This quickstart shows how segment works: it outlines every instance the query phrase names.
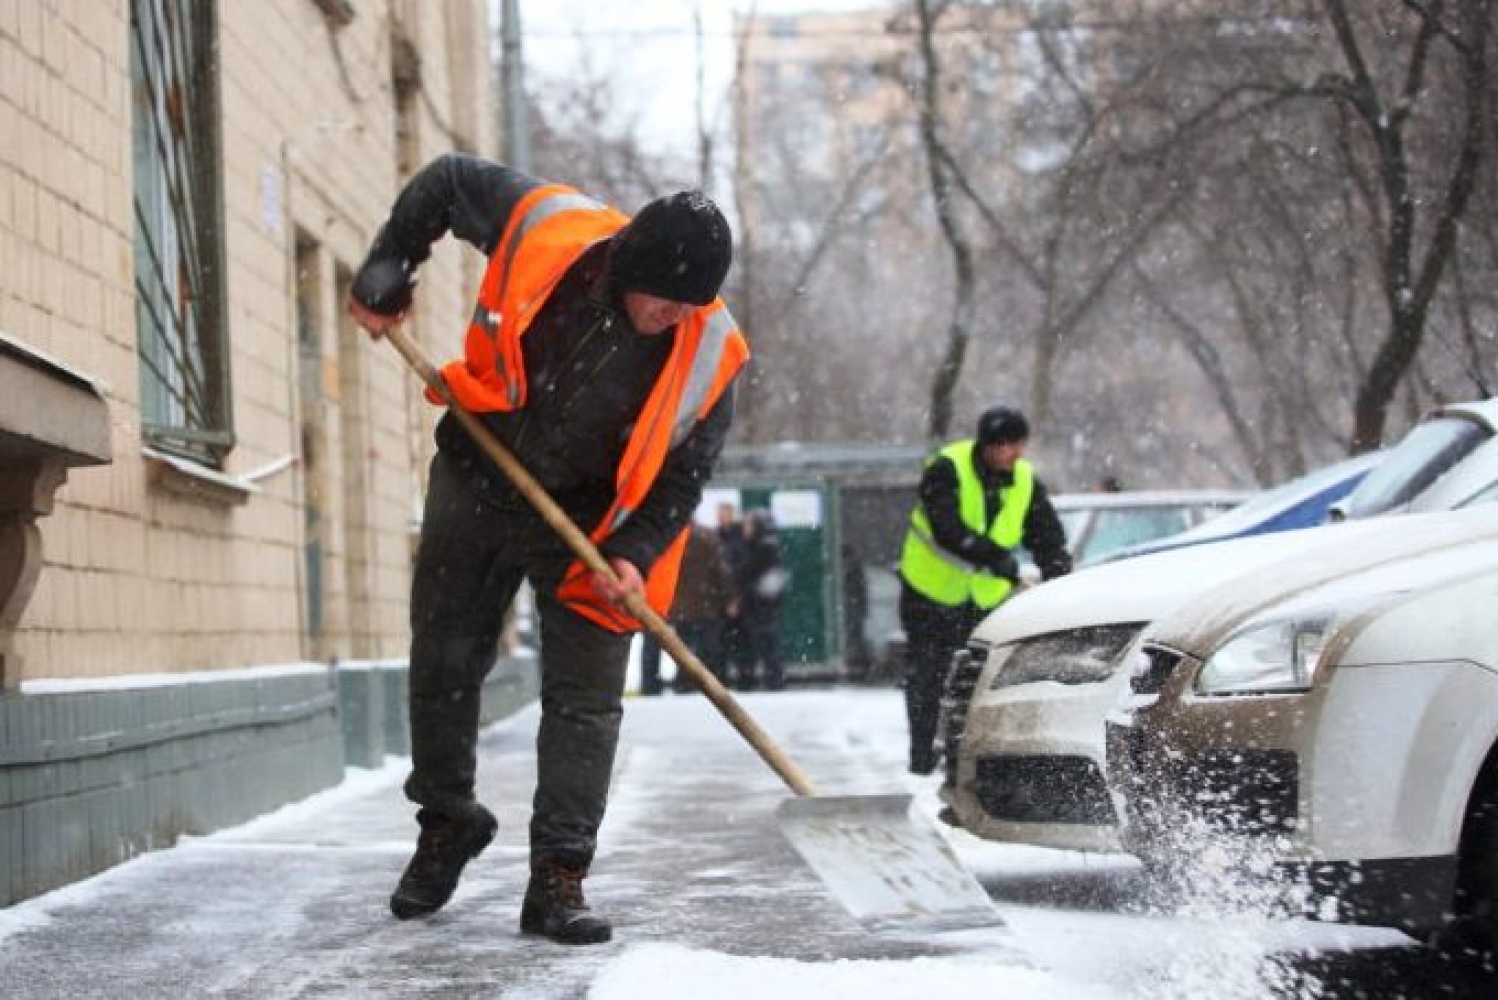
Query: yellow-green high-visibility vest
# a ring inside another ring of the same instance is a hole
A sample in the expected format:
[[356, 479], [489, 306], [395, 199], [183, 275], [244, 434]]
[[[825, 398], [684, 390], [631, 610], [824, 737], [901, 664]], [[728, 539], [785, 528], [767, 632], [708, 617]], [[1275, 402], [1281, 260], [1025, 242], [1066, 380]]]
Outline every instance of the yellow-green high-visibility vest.
[[[956, 607], [969, 601], [986, 611], [1000, 604], [1012, 592], [1012, 583], [966, 561], [939, 546], [934, 537], [924, 506], [918, 502], [911, 513], [909, 529], [904, 541], [901, 562], [901, 576], [915, 590], [937, 604]], [[1010, 550], [1021, 545], [1025, 520], [1034, 494], [1034, 472], [1031, 462], [1020, 458], [1013, 470], [1013, 484], [1000, 490], [1000, 512], [988, 524], [983, 485], [975, 465], [975, 440], [963, 440], [944, 447], [926, 463], [941, 457], [949, 459], [957, 470], [960, 517], [969, 529]]]

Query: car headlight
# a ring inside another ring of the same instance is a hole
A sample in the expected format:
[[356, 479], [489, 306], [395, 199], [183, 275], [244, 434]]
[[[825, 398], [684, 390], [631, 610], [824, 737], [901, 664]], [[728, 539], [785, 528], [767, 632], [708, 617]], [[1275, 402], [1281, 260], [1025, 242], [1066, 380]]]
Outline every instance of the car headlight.
[[1205, 660], [1196, 678], [1197, 692], [1207, 695], [1296, 692], [1309, 690], [1318, 664], [1332, 630], [1332, 621], [1325, 617], [1287, 619], [1256, 624], [1233, 635]]
[[1110, 678], [1118, 666], [1118, 657], [1143, 628], [1142, 624], [1124, 624], [1076, 629], [1037, 637], [996, 649], [990, 657], [990, 666], [993, 671], [990, 690], [1040, 681], [1048, 681], [1071, 685], [1098, 683]]

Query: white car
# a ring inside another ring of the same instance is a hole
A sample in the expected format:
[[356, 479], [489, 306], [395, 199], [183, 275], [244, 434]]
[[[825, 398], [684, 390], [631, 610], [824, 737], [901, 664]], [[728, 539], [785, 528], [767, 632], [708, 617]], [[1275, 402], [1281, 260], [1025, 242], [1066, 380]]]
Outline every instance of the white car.
[[1256, 879], [1275, 878], [1314, 916], [1399, 926], [1420, 934], [1437, 929], [1453, 914], [1464, 917], [1487, 948], [1498, 948], [1498, 619], [1498, 520], [1489, 508], [1407, 517], [1393, 531], [1230, 582], [1203, 594], [1149, 627], [1130, 680], [1130, 692], [1107, 719], [1108, 778], [1125, 805], [1123, 845], [1154, 867], [1192, 867], [1193, 859], [1252, 859]]
[[1104, 716], [1127, 688], [1127, 671], [1119, 668], [1147, 625], [1224, 580], [1297, 558], [1315, 558], [1316, 541], [1331, 548], [1390, 533], [1387, 526], [1366, 521], [1309, 530], [1262, 535], [1159, 553], [1093, 567], [1019, 593], [990, 614], [975, 631], [950, 672], [942, 733], [949, 777], [940, 794], [964, 829], [983, 838], [1082, 850], [1120, 850], [1114, 811], [1104, 780]]
[[[948, 677], [939, 736], [946, 750], [947, 782], [941, 792], [959, 826], [985, 838], [1083, 850], [1119, 850], [1114, 814], [1102, 789], [1105, 760], [1103, 717], [1127, 684], [1122, 670], [1131, 640], [1148, 624], [1217, 582], [1319, 545], [1325, 527], [1284, 533], [1280, 540], [1249, 545], [1253, 538], [1206, 545], [1196, 557], [1181, 549], [1095, 566], [1020, 594], [998, 607], [974, 632], [970, 649], [959, 654]], [[1498, 403], [1497, 399], [1435, 409], [1381, 460], [1343, 504], [1372, 537], [1391, 532], [1378, 514], [1437, 511], [1498, 501]], [[1016, 666], [996, 682], [978, 677], [997, 646], [1017, 655]], [[1358, 544], [1353, 534], [1331, 544]]]
[[[1126, 664], [1145, 628], [1211, 588], [1261, 572], [1276, 575], [1303, 563], [1311, 564], [1404, 532], [1379, 517], [1316, 528], [1256, 536], [1152, 554], [1092, 567], [1016, 595], [989, 615], [973, 634], [967, 649], [959, 653], [949, 675], [939, 730], [946, 756], [947, 780], [939, 793], [959, 826], [982, 838], [1078, 850], [1121, 851], [1115, 810], [1106, 789], [1104, 717], [1128, 687]], [[1461, 516], [1498, 524], [1490, 508]]]
[[1498, 398], [1435, 407], [1399, 441], [1353, 491], [1331, 507], [1331, 520], [1353, 519], [1412, 510], [1452, 509], [1467, 499], [1459, 495], [1461, 475], [1450, 491], [1443, 487], [1443, 480], [1449, 483], [1460, 470], [1473, 468], [1471, 463], [1498, 448]]

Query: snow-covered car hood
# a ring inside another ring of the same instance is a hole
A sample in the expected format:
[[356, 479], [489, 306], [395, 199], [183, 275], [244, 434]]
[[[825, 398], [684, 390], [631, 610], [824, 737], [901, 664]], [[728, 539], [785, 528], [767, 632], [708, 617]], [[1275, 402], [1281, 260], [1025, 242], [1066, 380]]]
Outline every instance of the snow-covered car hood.
[[1283, 596], [1287, 586], [1304, 586], [1427, 546], [1498, 534], [1498, 516], [1478, 508], [1461, 512], [1403, 516], [1396, 521], [1373, 519], [1236, 539], [1163, 552], [1091, 567], [1022, 592], [993, 611], [974, 632], [974, 639], [994, 646], [1033, 636], [1089, 626], [1156, 622], [1204, 593], [1221, 591], [1225, 602], [1236, 594], [1264, 591], [1264, 602]]
[[[1452, 512], [1404, 515], [1393, 521], [1377, 519], [1353, 524], [1378, 525], [1384, 531], [1352, 540], [1342, 535], [1343, 542], [1315, 547], [1298, 559], [1289, 559], [1267, 571], [1233, 576], [1155, 620], [1147, 635], [1148, 641], [1192, 655], [1205, 655], [1256, 615], [1293, 615], [1297, 609], [1349, 607], [1412, 594], [1461, 576], [1475, 574], [1498, 562], [1498, 518], [1491, 509], [1478, 507]], [[1316, 534], [1330, 536], [1330, 529], [1316, 529]]]

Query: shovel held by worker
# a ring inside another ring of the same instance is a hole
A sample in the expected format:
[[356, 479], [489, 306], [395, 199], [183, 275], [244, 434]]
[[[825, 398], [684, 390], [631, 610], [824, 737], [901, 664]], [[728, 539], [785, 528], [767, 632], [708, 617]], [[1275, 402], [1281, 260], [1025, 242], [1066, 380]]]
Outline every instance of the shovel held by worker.
[[[917, 824], [910, 813], [911, 795], [820, 797], [806, 775], [756, 722], [638, 591], [627, 593], [622, 606], [642, 624], [719, 711], [798, 797], [783, 803], [777, 812], [783, 832], [846, 908], [865, 925], [878, 929], [952, 929], [1003, 924], [992, 902], [934, 829]], [[382, 333], [428, 386], [447, 403], [457, 420], [589, 570], [617, 583], [617, 575], [589, 537], [578, 527], [478, 417], [460, 405], [437, 369], [397, 322]]]

